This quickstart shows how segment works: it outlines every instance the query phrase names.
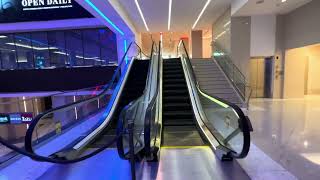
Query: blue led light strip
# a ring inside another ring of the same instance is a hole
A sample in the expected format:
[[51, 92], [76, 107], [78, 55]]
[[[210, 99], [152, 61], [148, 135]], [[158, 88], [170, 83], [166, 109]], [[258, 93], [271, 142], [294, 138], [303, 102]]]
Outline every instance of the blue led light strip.
[[[127, 50], [127, 42], [128, 41], [124, 40], [124, 54]], [[126, 65], [128, 63], [128, 59], [126, 55], [125, 57], [125, 59]]]
[[124, 35], [124, 34], [114, 23], [99, 10], [90, 0], [85, 0], [85, 2], [87, 2], [99, 15], [103, 18], [115, 29], [122, 35]]

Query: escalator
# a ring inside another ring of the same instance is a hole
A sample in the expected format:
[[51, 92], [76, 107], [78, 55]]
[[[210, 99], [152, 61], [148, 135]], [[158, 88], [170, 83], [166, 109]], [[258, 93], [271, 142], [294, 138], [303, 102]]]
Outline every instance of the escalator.
[[[142, 95], [144, 91], [146, 85], [146, 81], [150, 62], [150, 58], [149, 60], [142, 60], [134, 61], [130, 72], [129, 73], [128, 78], [125, 83], [124, 87], [120, 96], [118, 104], [116, 109], [111, 120], [111, 123], [100, 133], [99, 137], [96, 137], [93, 142], [89, 144], [87, 148], [92, 149], [92, 148], [97, 149], [102, 147], [105, 146], [106, 142], [109, 142], [116, 137], [116, 130], [118, 122], [119, 117], [122, 109], [131, 102], [133, 101]], [[116, 147], [116, 143], [115, 143], [110, 147]]]
[[157, 102], [153, 102], [149, 106], [154, 107], [148, 114], [152, 114], [145, 118], [145, 142], [146, 146], [145, 151], [148, 160], [157, 161], [161, 158], [161, 149], [170, 149], [198, 147], [208, 147], [215, 153], [220, 160], [228, 160], [245, 158], [249, 152], [250, 146], [250, 133], [252, 130], [251, 124], [249, 119], [238, 106], [225, 100], [215, 96], [209, 95], [200, 87], [195, 76], [187, 50], [182, 39], [178, 48], [178, 54], [179, 58], [164, 59], [161, 61], [162, 67], [159, 74], [162, 78], [158, 85], [159, 87], [159, 94], [155, 94]]
[[162, 137], [162, 146], [198, 146], [205, 145], [206, 141], [200, 135], [197, 128], [195, 119], [187, 86], [184, 75], [182, 64], [180, 58], [173, 59], [165, 59], [163, 62], [163, 104]]
[[[11, 143], [3, 137], [0, 137], [0, 143], [9, 148], [34, 160], [62, 164], [68, 164], [78, 162], [92, 157], [106, 149], [115, 147], [118, 138], [123, 132], [117, 133], [117, 128], [121, 122], [118, 121], [122, 110], [130, 103], [143, 95], [147, 89], [146, 84], [150, 71], [150, 63], [156, 56], [156, 46], [154, 42], [152, 44], [150, 56], [146, 56], [138, 45], [134, 42], [129, 45], [110, 82], [104, 86], [99, 92], [80, 93], [74, 94], [72, 102], [48, 110], [35, 117], [27, 130], [25, 138], [24, 148], [20, 148]], [[142, 55], [150, 58], [141, 59]], [[93, 94], [89, 96], [80, 94]]]

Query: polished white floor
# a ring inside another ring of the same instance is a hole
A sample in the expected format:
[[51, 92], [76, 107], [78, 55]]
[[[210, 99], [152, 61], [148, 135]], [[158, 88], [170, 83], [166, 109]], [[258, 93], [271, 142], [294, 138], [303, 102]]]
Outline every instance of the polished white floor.
[[282, 100], [278, 99], [255, 99], [251, 101], [250, 109], [248, 113], [254, 129], [252, 136], [253, 143], [266, 154], [299, 179], [308, 180], [320, 180], [320, 96], [307, 96], [303, 99], [286, 99]]

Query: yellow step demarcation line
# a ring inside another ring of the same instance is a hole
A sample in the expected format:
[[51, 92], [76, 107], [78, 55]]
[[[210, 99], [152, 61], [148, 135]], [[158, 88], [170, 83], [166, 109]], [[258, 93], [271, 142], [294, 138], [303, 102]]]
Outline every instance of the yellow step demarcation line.
[[183, 149], [198, 148], [210, 148], [210, 146], [161, 146], [161, 148], [166, 149]]

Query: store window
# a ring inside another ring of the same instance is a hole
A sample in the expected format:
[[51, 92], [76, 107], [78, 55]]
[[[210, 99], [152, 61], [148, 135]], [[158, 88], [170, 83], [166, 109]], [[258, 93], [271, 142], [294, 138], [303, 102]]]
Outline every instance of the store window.
[[52, 31], [48, 32], [48, 41], [49, 47], [54, 47], [57, 49], [49, 50], [50, 54], [50, 63], [51, 67], [66, 67], [70, 66], [70, 62], [68, 59], [69, 56], [68, 55], [66, 50], [66, 46], [65, 35], [64, 31]]
[[14, 39], [13, 35], [0, 35], [0, 53], [1, 69], [7, 70], [8, 69], [15, 69], [17, 68], [16, 51], [14, 44]]
[[49, 46], [48, 43], [47, 32], [33, 32], [35, 33], [31, 33], [31, 40], [33, 48], [34, 64], [35, 68], [39, 69], [44, 68], [50, 67], [50, 60], [49, 51], [53, 51], [57, 50], [57, 48], [53, 46]]
[[70, 67], [93, 66], [106, 65], [116, 63], [118, 59], [117, 50], [116, 35], [108, 29], [101, 29], [85, 29], [58, 31], [49, 31], [25, 33], [8, 34], [0, 35], [0, 69], [4, 70], [21, 69], [32, 69], [55, 68]]
[[71, 66], [84, 66], [84, 59], [83, 50], [82, 33], [80, 30], [70, 30], [65, 32], [66, 45], [67, 55]]
[[17, 65], [19, 69], [33, 69], [35, 64], [34, 59], [33, 52], [34, 54], [34, 49], [37, 46], [33, 47], [33, 42], [32, 44], [30, 33], [23, 33], [21, 34], [16, 34], [14, 35], [15, 39], [15, 44], [13, 44], [11, 45], [16, 47], [17, 55]]
[[96, 29], [91, 29], [87, 30], [83, 30], [83, 35], [84, 53], [84, 59], [85, 65], [99, 65], [103, 64], [101, 59], [100, 44], [99, 31]]

